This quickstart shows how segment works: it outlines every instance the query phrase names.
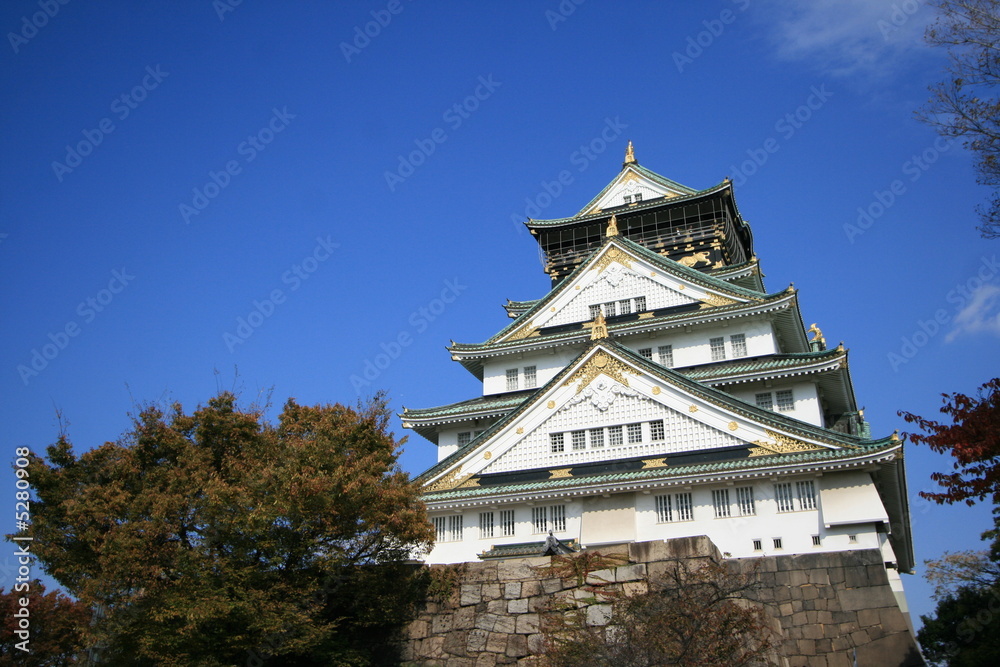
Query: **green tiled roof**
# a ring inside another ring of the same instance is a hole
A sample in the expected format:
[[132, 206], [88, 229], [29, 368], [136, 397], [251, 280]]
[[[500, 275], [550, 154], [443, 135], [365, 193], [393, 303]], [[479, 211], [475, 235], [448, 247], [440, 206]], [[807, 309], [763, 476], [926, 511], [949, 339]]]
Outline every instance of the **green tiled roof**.
[[412, 420], [455, 416], [475, 412], [509, 410], [521, 404], [537, 390], [532, 389], [523, 391], [480, 397], [446, 405], [421, 409], [405, 409], [402, 416], [404, 420]]
[[676, 369], [680, 373], [693, 380], [701, 381], [706, 379], [757, 372], [786, 370], [800, 368], [811, 364], [827, 362], [846, 357], [846, 350], [832, 349], [818, 352], [779, 354], [738, 359], [715, 363]]

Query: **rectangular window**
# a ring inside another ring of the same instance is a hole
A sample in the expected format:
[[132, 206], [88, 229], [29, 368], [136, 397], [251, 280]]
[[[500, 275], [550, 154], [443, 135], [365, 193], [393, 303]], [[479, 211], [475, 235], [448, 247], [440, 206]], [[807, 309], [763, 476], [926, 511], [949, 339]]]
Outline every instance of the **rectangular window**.
[[515, 533], [515, 529], [514, 510], [502, 510], [500, 513], [500, 530], [501, 536], [513, 536]]
[[630, 195], [623, 195], [623, 200], [625, 204], [630, 204], [632, 201], [632, 196]]
[[547, 532], [547, 507], [532, 507], [532, 519], [533, 533], [543, 533]]
[[452, 515], [447, 517], [448, 521], [448, 528], [447, 533], [448, 541], [461, 541], [463, 538], [463, 515]]
[[626, 315], [632, 313], [632, 305], [630, 299], [627, 299], [619, 301], [619, 310], [621, 315]]
[[566, 531], [566, 525], [565, 506], [561, 505], [551, 506], [551, 529], [556, 532], [562, 531]]
[[788, 412], [794, 410], [794, 404], [793, 395], [791, 390], [782, 390], [774, 392], [778, 411]]
[[850, 534], [848, 535], [849, 543], [857, 543], [857, 535], [855, 534]]
[[550, 448], [552, 453], [564, 452], [564, 433], [550, 433]]
[[745, 334], [741, 333], [739, 334], [735, 334], [730, 337], [732, 348], [733, 357], [743, 357], [747, 355], [747, 351]]
[[782, 549], [782, 538], [778, 537], [780, 538], [773, 538], [773, 543], [774, 549]]
[[729, 500], [729, 489], [717, 489], [712, 491], [713, 503], [716, 518], [722, 518], [731, 516], [731, 510]]
[[590, 429], [590, 438], [591, 448], [604, 448], [604, 432], [602, 428], [598, 428], [596, 429]]
[[769, 410], [773, 410], [772, 394], [769, 392], [755, 394], [755, 403], [758, 408]]
[[596, 319], [599, 314], [601, 313], [601, 309], [600, 305], [589, 305], [590, 315], [590, 319], [592, 320]]
[[435, 529], [437, 542], [442, 542], [446, 541], [446, 517], [433, 517], [432, 520]]
[[667, 495], [662, 496], [656, 496], [655, 500], [656, 502], [657, 522], [662, 523], [673, 521], [673, 514], [671, 500], [671, 496]]
[[640, 296], [635, 298], [635, 312], [641, 312], [646, 310], [646, 296]]
[[641, 423], [634, 423], [627, 426], [628, 434], [628, 440], [629, 444], [642, 443], [642, 427]]
[[780, 483], [774, 485], [775, 495], [779, 512], [790, 512], [795, 510], [791, 483]]
[[459, 448], [470, 443], [472, 438], [472, 432], [459, 432], [458, 435], [458, 442]]
[[484, 512], [479, 514], [479, 535], [480, 539], [484, 539], [493, 538], [494, 534], [494, 512]]
[[661, 365], [668, 367], [673, 367], [674, 362], [673, 357], [672, 345], [662, 345], [657, 347], [658, 356], [658, 360]]
[[531, 388], [535, 388], [537, 384], [537, 377], [536, 366], [529, 366], [523, 368], [524, 374], [524, 386], [526, 389]]
[[506, 369], [506, 388], [508, 391], [517, 390], [518, 388], [518, 369]]
[[815, 546], [820, 546], [821, 544], [821, 539], [820, 535], [813, 535], [812, 538], [812, 544]]
[[643, 196], [642, 193], [636, 193], [634, 196], [634, 202], [638, 202], [642, 201]]
[[664, 424], [663, 420], [657, 420], [649, 422], [650, 427], [651, 441], [654, 442], [662, 442], [665, 438]]
[[714, 361], [726, 360], [725, 345], [724, 337], [710, 338], [711, 360]]
[[609, 302], [604, 304], [604, 311], [605, 317], [613, 317], [617, 315], [617, 302]]
[[586, 431], [581, 430], [571, 432], [571, 445], [573, 450], [584, 450], [586, 447]]
[[800, 504], [801, 510], [811, 510], [816, 509], [815, 491], [814, 482], [810, 480], [796, 482], [796, 489]]
[[756, 551], [762, 551], [762, 540], [760, 539], [754, 539], [753, 542], [753, 550]]
[[693, 506], [691, 493], [682, 493], [674, 495], [675, 510], [677, 515], [677, 521], [688, 521], [693, 520]]
[[608, 428], [608, 438], [611, 446], [623, 445], [623, 431], [622, 426], [612, 426]]
[[652, 360], [652, 348], [639, 348], [638, 351], [639, 355], [647, 359]]
[[756, 514], [752, 487], [739, 487], [736, 489], [737, 495], [737, 502], [741, 516], [752, 516]]

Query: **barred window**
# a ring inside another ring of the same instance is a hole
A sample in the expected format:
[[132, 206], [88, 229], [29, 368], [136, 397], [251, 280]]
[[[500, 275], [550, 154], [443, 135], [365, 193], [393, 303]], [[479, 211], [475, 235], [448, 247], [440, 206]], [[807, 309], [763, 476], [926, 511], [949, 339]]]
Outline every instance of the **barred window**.
[[693, 520], [693, 506], [691, 493], [680, 493], [674, 495], [675, 510], [677, 517], [676, 521], [688, 521]]
[[628, 436], [628, 440], [629, 444], [642, 443], [642, 427], [641, 423], [627, 424]]
[[726, 360], [725, 344], [724, 337], [710, 338], [711, 360], [714, 361]]
[[617, 315], [617, 302], [609, 302], [604, 304], [604, 313], [606, 317], [613, 317]]
[[672, 367], [674, 363], [672, 345], [662, 345], [657, 347], [658, 356], [658, 360], [661, 365], [669, 367]]
[[772, 394], [769, 392], [755, 394], [755, 403], [758, 408], [769, 410], [773, 410]]
[[789, 512], [795, 509], [791, 483], [779, 483], [774, 485], [775, 495], [779, 512]]
[[564, 433], [550, 433], [550, 444], [551, 452], [553, 453], [564, 452]]
[[469, 444], [472, 438], [472, 432], [458, 432], [458, 444], [460, 447]]
[[435, 528], [437, 541], [442, 542], [462, 541], [463, 523], [463, 515], [451, 515], [446, 517], [434, 517], [432, 521]]
[[747, 351], [745, 334], [739, 333], [731, 336], [730, 339], [732, 347], [732, 352], [734, 357], [743, 357], [747, 355]]
[[544, 506], [540, 507], [532, 507], [532, 521], [533, 533], [543, 533], [547, 532], [547, 507]]
[[604, 448], [604, 432], [602, 428], [598, 428], [596, 429], [590, 429], [590, 442], [592, 448]]
[[635, 312], [641, 312], [646, 310], [646, 296], [640, 296], [635, 298]]
[[584, 450], [586, 447], [586, 431], [581, 430], [571, 432], [571, 445], [573, 450]]
[[821, 536], [817, 534], [818, 535], [812, 535], [812, 544], [815, 546], [820, 546], [822, 542], [821, 541]]
[[782, 390], [774, 392], [777, 405], [777, 410], [785, 412], [792, 411], [794, 408], [794, 404], [793, 395], [791, 390]]
[[500, 531], [502, 536], [513, 536], [515, 533], [515, 527], [514, 510], [502, 510], [500, 513]]
[[446, 517], [433, 517], [432, 520], [435, 529], [437, 542], [442, 542], [446, 541]]
[[673, 515], [671, 499], [671, 496], [667, 495], [655, 496], [657, 520], [660, 523], [670, 522], [674, 520]]
[[484, 539], [493, 538], [494, 534], [494, 512], [484, 512], [479, 514], [479, 535], [480, 539]]
[[619, 309], [621, 315], [626, 315], [632, 313], [632, 304], [630, 299], [626, 299], [619, 301]]
[[780, 538], [773, 538], [773, 541], [774, 549], [782, 549], [782, 538], [778, 537]]
[[656, 420], [649, 422], [650, 427], [651, 439], [652, 442], [662, 442], [665, 438], [664, 423], [662, 419], [660, 420]]
[[796, 489], [800, 504], [801, 510], [809, 510], [816, 509], [815, 491], [814, 482], [810, 480], [796, 482]]
[[590, 315], [590, 319], [592, 320], [596, 319], [599, 314], [601, 313], [601, 309], [600, 305], [589, 305]]
[[729, 500], [729, 489], [716, 489], [712, 491], [713, 503], [716, 518], [731, 517], [731, 510]]
[[736, 489], [737, 495], [737, 502], [741, 516], [751, 516], [756, 514], [755, 508], [755, 504], [752, 487], [739, 487]]
[[639, 355], [647, 359], [652, 360], [652, 348], [639, 348], [638, 351]]
[[518, 388], [518, 369], [506, 369], [506, 388], [508, 391], [517, 390]]
[[525, 388], [535, 388], [537, 384], [537, 377], [536, 366], [528, 366], [523, 368], [524, 374], [524, 384]]
[[762, 540], [760, 539], [754, 539], [753, 542], [753, 547], [754, 551], [762, 551]]
[[622, 426], [612, 426], [608, 428], [608, 439], [611, 446], [623, 445], [623, 431]]
[[641, 202], [643, 198], [643, 194], [640, 192], [638, 192], [634, 194], [634, 202], [639, 203], [637, 202]]
[[555, 505], [551, 507], [551, 528], [554, 532], [565, 531], [566, 529], [565, 505]]

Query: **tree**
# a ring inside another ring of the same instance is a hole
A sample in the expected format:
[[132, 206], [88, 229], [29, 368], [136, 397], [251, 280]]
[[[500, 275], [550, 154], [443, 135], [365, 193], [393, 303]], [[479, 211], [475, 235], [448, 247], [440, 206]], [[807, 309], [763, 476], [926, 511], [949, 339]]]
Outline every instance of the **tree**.
[[[44, 667], [74, 664], [78, 656], [84, 653], [83, 633], [91, 618], [91, 613], [88, 607], [56, 591], [47, 592], [43, 583], [38, 579], [18, 584], [10, 591], [0, 590], [0, 617], [4, 618], [0, 635], [0, 666]], [[28, 636], [26, 641], [15, 633], [21, 628], [19, 614], [26, 610]], [[29, 604], [22, 606], [21, 601], [26, 598]]]
[[995, 93], [1000, 80], [1000, 0], [936, 0], [933, 4], [940, 12], [936, 21], [927, 31], [925, 38], [931, 45], [945, 47], [950, 60], [946, 80], [931, 87], [931, 98], [917, 116], [920, 120], [936, 128], [942, 136], [961, 140], [964, 146], [974, 154], [978, 183], [992, 188], [989, 206], [978, 208], [981, 222], [980, 231], [985, 238], [1000, 238], [1000, 120], [1000, 100]]
[[[72, 594], [101, 612], [88, 640], [100, 650], [102, 660], [116, 664], [201, 665], [262, 664], [275, 657], [282, 664], [379, 664], [392, 630], [418, 596], [417, 584], [401, 564], [415, 551], [428, 547], [435, 537], [414, 483], [398, 467], [399, 443], [387, 430], [389, 415], [383, 396], [352, 409], [343, 405], [304, 407], [289, 399], [275, 425], [266, 422], [260, 409], [239, 410], [234, 395], [222, 393], [189, 415], [177, 404], [168, 416], [155, 406], [142, 410], [126, 436], [76, 456], [65, 435], [47, 449], [47, 460], [32, 456], [28, 468], [36, 496], [32, 509], [35, 556]], [[386, 569], [401, 579], [388, 588], [374, 572]], [[363, 642], [374, 631], [381, 642]]]
[[1000, 634], [1000, 588], [995, 585], [987, 587], [963, 586], [940, 600], [933, 616], [921, 616], [922, 626], [918, 636], [924, 655], [932, 665], [945, 665], [949, 667], [976, 667], [1000, 664], [1000, 643], [996, 639]]

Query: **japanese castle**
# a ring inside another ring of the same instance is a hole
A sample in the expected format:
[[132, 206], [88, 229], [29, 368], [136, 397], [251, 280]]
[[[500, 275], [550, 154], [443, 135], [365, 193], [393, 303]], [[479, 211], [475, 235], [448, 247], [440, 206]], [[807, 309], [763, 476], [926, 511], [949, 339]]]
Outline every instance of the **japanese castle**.
[[894, 435], [873, 439], [856, 401], [845, 347], [828, 348], [819, 327], [804, 327], [795, 288], [766, 291], [749, 226], [739, 214], [731, 180], [697, 191], [659, 175], [637, 163], [630, 141], [621, 172], [573, 217], [525, 222], [543, 252], [552, 289], [540, 299], [505, 304], [511, 322], [483, 343], [450, 345], [451, 356], [482, 382], [482, 395], [451, 405], [402, 411], [402, 423], [438, 446], [438, 462], [419, 477], [438, 538], [426, 562], [450, 563], [539, 554], [629, 542], [707, 535], [726, 556], [734, 558], [880, 548], [892, 584], [902, 602], [899, 572], [912, 572], [914, 561], [908, 513], [902, 442]]

